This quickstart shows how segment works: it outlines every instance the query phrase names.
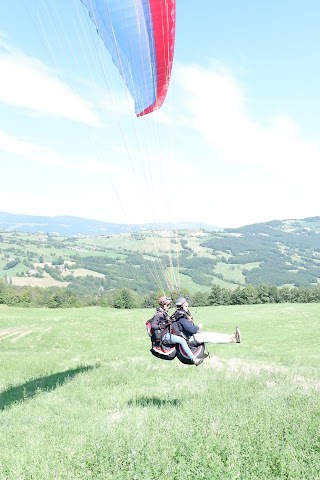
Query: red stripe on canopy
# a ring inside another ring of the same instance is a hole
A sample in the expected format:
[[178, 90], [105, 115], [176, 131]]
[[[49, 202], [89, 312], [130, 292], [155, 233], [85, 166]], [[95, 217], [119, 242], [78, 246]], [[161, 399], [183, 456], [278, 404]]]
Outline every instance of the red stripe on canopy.
[[154, 31], [155, 47], [156, 51], [157, 71], [157, 86], [156, 101], [137, 116], [143, 116], [160, 108], [164, 101], [168, 90], [173, 62], [175, 34], [176, 14], [176, 0], [150, 0], [150, 8]]

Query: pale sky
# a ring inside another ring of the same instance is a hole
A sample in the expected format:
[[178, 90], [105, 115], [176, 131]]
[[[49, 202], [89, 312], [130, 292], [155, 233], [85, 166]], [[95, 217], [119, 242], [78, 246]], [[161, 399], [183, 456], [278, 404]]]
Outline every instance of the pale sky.
[[320, 171], [320, 69], [319, 65], [320, 35], [320, 4], [318, 0], [271, 0], [262, 3], [255, 0], [203, 1], [177, 0], [177, 21], [175, 54], [169, 94], [160, 110], [143, 118], [136, 118], [129, 93], [96, 32], [80, 0], [12, 0], [0, 4], [0, 154], [1, 170], [0, 211], [34, 215], [70, 215], [120, 223], [201, 222], [221, 227], [233, 227], [276, 219], [301, 218], [320, 215], [319, 175]]

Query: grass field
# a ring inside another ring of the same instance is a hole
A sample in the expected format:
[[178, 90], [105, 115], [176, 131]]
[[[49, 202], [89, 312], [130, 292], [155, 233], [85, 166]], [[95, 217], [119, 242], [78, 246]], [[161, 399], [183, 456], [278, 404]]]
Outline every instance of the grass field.
[[32, 277], [13, 277], [12, 280], [12, 284], [18, 286], [29, 286], [34, 287], [36, 286], [44, 288], [49, 287], [59, 287], [63, 288], [68, 286], [69, 282], [63, 282], [53, 279], [50, 275], [45, 272], [42, 278]]
[[208, 292], [211, 290], [211, 286], [207, 286], [198, 284], [193, 281], [192, 278], [185, 274], [181, 272], [178, 278], [179, 278], [181, 285], [182, 288], [185, 288], [192, 294], [196, 292]]
[[235, 286], [241, 285], [246, 286], [245, 277], [243, 273], [243, 267], [247, 270], [259, 267], [259, 262], [245, 264], [241, 265], [229, 264], [223, 263], [221, 262], [216, 265], [214, 269], [215, 273], [222, 274], [225, 279], [231, 280], [239, 284]]
[[183, 480], [187, 479], [246, 480], [260, 479], [315, 480], [320, 479], [320, 373], [319, 368], [320, 304], [281, 304], [198, 308], [195, 317], [204, 324], [204, 329], [230, 333], [238, 323], [241, 327], [243, 342], [239, 344], [209, 346], [211, 356], [200, 367], [182, 365], [177, 359], [169, 363], [155, 358], [149, 352], [149, 342], [143, 325], [153, 312], [146, 310], [117, 310], [97, 308], [61, 310], [0, 308], [0, 480], [69, 480], [74, 479], [125, 480]]

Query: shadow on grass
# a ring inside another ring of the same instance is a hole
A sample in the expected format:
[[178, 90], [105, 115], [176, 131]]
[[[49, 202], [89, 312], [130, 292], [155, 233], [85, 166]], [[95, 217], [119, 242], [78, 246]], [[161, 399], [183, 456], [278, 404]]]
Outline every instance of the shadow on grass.
[[180, 399], [164, 399], [157, 397], [147, 397], [143, 396], [137, 398], [131, 399], [128, 403], [129, 406], [148, 407], [153, 406], [158, 408], [165, 407], [170, 407], [170, 406], [174, 407], [179, 405], [182, 403]]
[[13, 386], [8, 388], [0, 394], [0, 411], [12, 405], [17, 402], [25, 401], [43, 391], [48, 392], [53, 390], [71, 380], [80, 373], [83, 373], [98, 367], [99, 365], [92, 366], [83, 366], [65, 371], [34, 379], [17, 386]]

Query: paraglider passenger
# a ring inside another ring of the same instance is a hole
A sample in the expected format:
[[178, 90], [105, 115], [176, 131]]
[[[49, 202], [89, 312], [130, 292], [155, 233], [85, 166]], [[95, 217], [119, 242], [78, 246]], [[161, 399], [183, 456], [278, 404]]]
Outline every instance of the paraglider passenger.
[[213, 332], [201, 332], [202, 324], [195, 325], [191, 314], [189, 310], [189, 306], [186, 298], [180, 296], [176, 301], [176, 305], [177, 309], [173, 316], [174, 320], [178, 322], [180, 330], [182, 334], [187, 341], [192, 340], [192, 336], [196, 341], [198, 343], [213, 343], [217, 344], [234, 343], [241, 343], [241, 337], [240, 330], [238, 326], [236, 328], [235, 333], [231, 334], [225, 334]]
[[162, 295], [159, 299], [159, 306], [151, 324], [153, 330], [159, 332], [161, 337], [161, 341], [168, 344], [181, 344], [187, 356], [192, 360], [195, 365], [200, 365], [203, 361], [203, 359], [197, 358], [192, 352], [188, 345], [186, 340], [181, 336], [175, 335], [170, 332], [170, 328], [171, 320], [168, 312], [171, 304], [172, 303], [172, 299]]

